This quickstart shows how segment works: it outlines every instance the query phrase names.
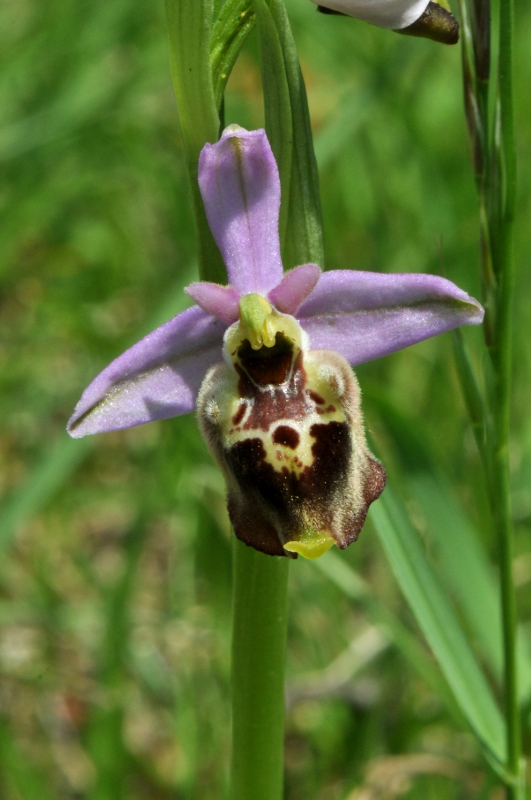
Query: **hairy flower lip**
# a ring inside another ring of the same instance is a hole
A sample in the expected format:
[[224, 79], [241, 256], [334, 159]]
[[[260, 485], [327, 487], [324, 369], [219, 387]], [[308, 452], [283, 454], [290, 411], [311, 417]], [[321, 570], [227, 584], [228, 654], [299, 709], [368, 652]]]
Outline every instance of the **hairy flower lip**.
[[104, 369], [85, 390], [68, 424], [69, 434], [76, 438], [95, 433], [116, 430], [193, 411], [204, 375], [211, 366], [221, 362], [224, 331], [238, 319], [238, 304], [241, 297], [252, 292], [263, 295], [279, 312], [295, 316], [309, 336], [311, 348], [338, 351], [352, 366], [380, 357], [463, 324], [480, 324], [484, 316], [480, 303], [443, 277], [421, 274], [391, 274], [345, 270], [322, 272], [316, 264], [304, 264], [285, 274], [282, 270], [278, 229], [280, 183], [276, 164], [264, 130], [247, 131], [235, 125], [226, 129], [218, 143], [205, 146], [200, 158], [199, 179], [209, 223], [227, 265], [229, 287], [199, 282], [188, 287], [187, 292], [197, 303], [145, 337]]

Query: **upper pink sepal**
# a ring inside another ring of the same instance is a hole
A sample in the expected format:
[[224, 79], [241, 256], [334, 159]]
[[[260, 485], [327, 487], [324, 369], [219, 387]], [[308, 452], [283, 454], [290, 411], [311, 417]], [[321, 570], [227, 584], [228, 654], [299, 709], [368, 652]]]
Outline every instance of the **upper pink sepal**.
[[268, 298], [278, 311], [284, 313], [293, 315], [304, 301], [311, 293], [317, 284], [321, 275], [321, 270], [316, 264], [304, 264], [293, 269], [285, 274], [280, 283], [273, 289], [269, 293]]
[[198, 306], [208, 313], [216, 317], [229, 325], [237, 321], [238, 317], [238, 305], [240, 298], [240, 294], [233, 286], [223, 286], [218, 284], [207, 282], [199, 282], [188, 285], [184, 290], [194, 301]]

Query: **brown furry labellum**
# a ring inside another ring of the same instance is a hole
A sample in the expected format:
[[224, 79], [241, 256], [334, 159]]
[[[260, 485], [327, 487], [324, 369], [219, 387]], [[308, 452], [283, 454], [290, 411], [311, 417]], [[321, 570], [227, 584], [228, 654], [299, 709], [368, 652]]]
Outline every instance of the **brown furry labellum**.
[[342, 550], [356, 540], [365, 520], [368, 508], [385, 488], [385, 473], [381, 463], [368, 451], [360, 407], [359, 385], [348, 363], [337, 353], [324, 350], [308, 350], [306, 335], [294, 318], [270, 310], [260, 336], [241, 320], [228, 330], [225, 339], [226, 364], [217, 365], [207, 373], [198, 397], [198, 419], [204, 438], [225, 476], [228, 494], [228, 510], [237, 538], [256, 549], [270, 555], [316, 558], [336, 543]]

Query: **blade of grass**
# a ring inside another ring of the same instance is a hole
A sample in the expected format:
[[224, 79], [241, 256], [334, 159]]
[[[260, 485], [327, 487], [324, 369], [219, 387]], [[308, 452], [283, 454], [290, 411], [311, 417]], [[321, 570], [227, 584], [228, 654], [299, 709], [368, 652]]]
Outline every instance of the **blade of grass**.
[[0, 773], [2, 777], [2, 797], [6, 791], [6, 797], [16, 797], [22, 800], [52, 800], [52, 795], [44, 778], [37, 770], [32, 763], [28, 761], [27, 755], [21, 752], [13, 736], [11, 728], [6, 720], [0, 718]]
[[292, 167], [292, 113], [289, 90], [280, 40], [273, 16], [266, 0], [253, 0], [255, 11], [260, 50], [260, 64], [264, 97], [265, 129], [278, 166], [282, 191], [279, 226], [281, 245], [284, 250], [290, 202]]
[[[35, 468], [29, 475], [17, 493], [2, 504], [0, 511], [0, 553], [5, 553], [9, 548], [21, 525], [31, 519], [43, 509], [67, 482], [97, 444], [97, 437], [88, 437], [78, 440], [72, 440], [64, 431], [51, 440], [41, 455]], [[173, 316], [190, 303], [183, 291], [181, 280], [171, 292], [147, 323], [141, 335], [146, 334]], [[191, 282], [196, 267], [185, 270], [187, 277], [185, 284]]]
[[[499, 607], [500, 591], [498, 582], [480, 537], [461, 507], [457, 494], [444, 474], [434, 460], [428, 445], [429, 435], [418, 419], [412, 420], [400, 411], [379, 392], [366, 387], [365, 394], [381, 408], [381, 416], [398, 446], [408, 485], [428, 522], [427, 531], [437, 551], [444, 580], [451, 589], [470, 631], [480, 650], [490, 671], [501, 685], [503, 666], [502, 631]], [[522, 700], [528, 698], [531, 691], [531, 660], [527, 635], [522, 628], [519, 632], [518, 654], [520, 673], [519, 693]]]
[[419, 643], [412, 632], [393, 614], [386, 609], [361, 577], [339, 554], [328, 552], [325, 557], [311, 563], [348, 597], [363, 607], [373, 622], [396, 647], [413, 668], [438, 696], [443, 698], [451, 711], [461, 719], [461, 715], [438, 668], [435, 666], [425, 650]]
[[439, 663], [458, 704], [465, 717], [497, 768], [502, 772], [505, 759], [505, 735], [503, 718], [484, 675], [479, 666], [445, 593], [427, 559], [417, 532], [410, 523], [389, 486], [379, 502], [373, 506], [371, 516], [396, 578], [426, 639]]
[[[279, 167], [282, 189], [280, 228], [285, 270], [306, 262], [324, 263], [322, 224], [317, 167], [315, 158], [305, 85], [300, 68], [297, 54], [284, 4], [278, 0], [254, 0], [261, 51], [261, 64], [267, 134]], [[297, 232], [296, 236], [285, 237], [286, 226]]]
[[226, 284], [226, 269], [209, 227], [197, 179], [199, 155], [206, 142], [215, 143], [219, 137], [220, 120], [214, 94], [210, 64], [210, 47], [214, 8], [212, 0], [165, 0], [171, 59], [171, 71], [185, 149], [197, 229], [199, 253], [200, 279]]
[[[428, 531], [433, 537], [441, 557], [441, 565], [480, 649], [497, 680], [501, 683], [503, 672], [502, 632], [500, 612], [500, 595], [499, 586], [485, 553], [450, 484], [441, 476], [424, 473], [413, 477], [410, 482], [415, 497], [428, 521]], [[522, 700], [528, 699], [531, 689], [531, 663], [523, 631], [520, 631], [518, 651], [519, 667], [519, 693]]]
[[324, 253], [323, 226], [320, 201], [319, 182], [305, 85], [300, 66], [297, 52], [285, 6], [280, 0], [269, 0], [269, 5], [278, 34], [282, 50], [289, 93], [293, 131], [292, 172], [290, 197], [289, 227], [297, 232], [297, 236], [289, 237], [287, 242], [285, 270], [310, 260], [324, 267]]

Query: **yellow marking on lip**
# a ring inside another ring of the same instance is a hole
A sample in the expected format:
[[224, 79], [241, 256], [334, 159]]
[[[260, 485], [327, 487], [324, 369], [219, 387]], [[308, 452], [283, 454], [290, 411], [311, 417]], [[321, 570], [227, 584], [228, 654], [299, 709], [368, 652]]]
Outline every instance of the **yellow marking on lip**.
[[[239, 400], [235, 399], [229, 404], [220, 420], [225, 446], [230, 447], [242, 441], [255, 438], [262, 441], [265, 453], [264, 460], [273, 467], [276, 472], [282, 472], [284, 468], [298, 477], [304, 469], [311, 466], [314, 462], [312, 448], [316, 440], [310, 433], [310, 429], [314, 424], [325, 425], [332, 421], [343, 422], [347, 419], [339, 407], [333, 413], [323, 414], [318, 414], [316, 410], [309, 413], [303, 419], [279, 418], [272, 423], [268, 431], [258, 428], [244, 428], [245, 422], [248, 417], [249, 411], [247, 411], [240, 424], [234, 427], [232, 420], [239, 406]], [[276, 428], [285, 425], [296, 430], [299, 436], [299, 442], [295, 449], [272, 440]]]
[[297, 553], [310, 560], [314, 560], [320, 557], [330, 549], [336, 543], [332, 536], [326, 531], [317, 531], [309, 530], [302, 534], [298, 540], [290, 541], [282, 546], [288, 551]]

